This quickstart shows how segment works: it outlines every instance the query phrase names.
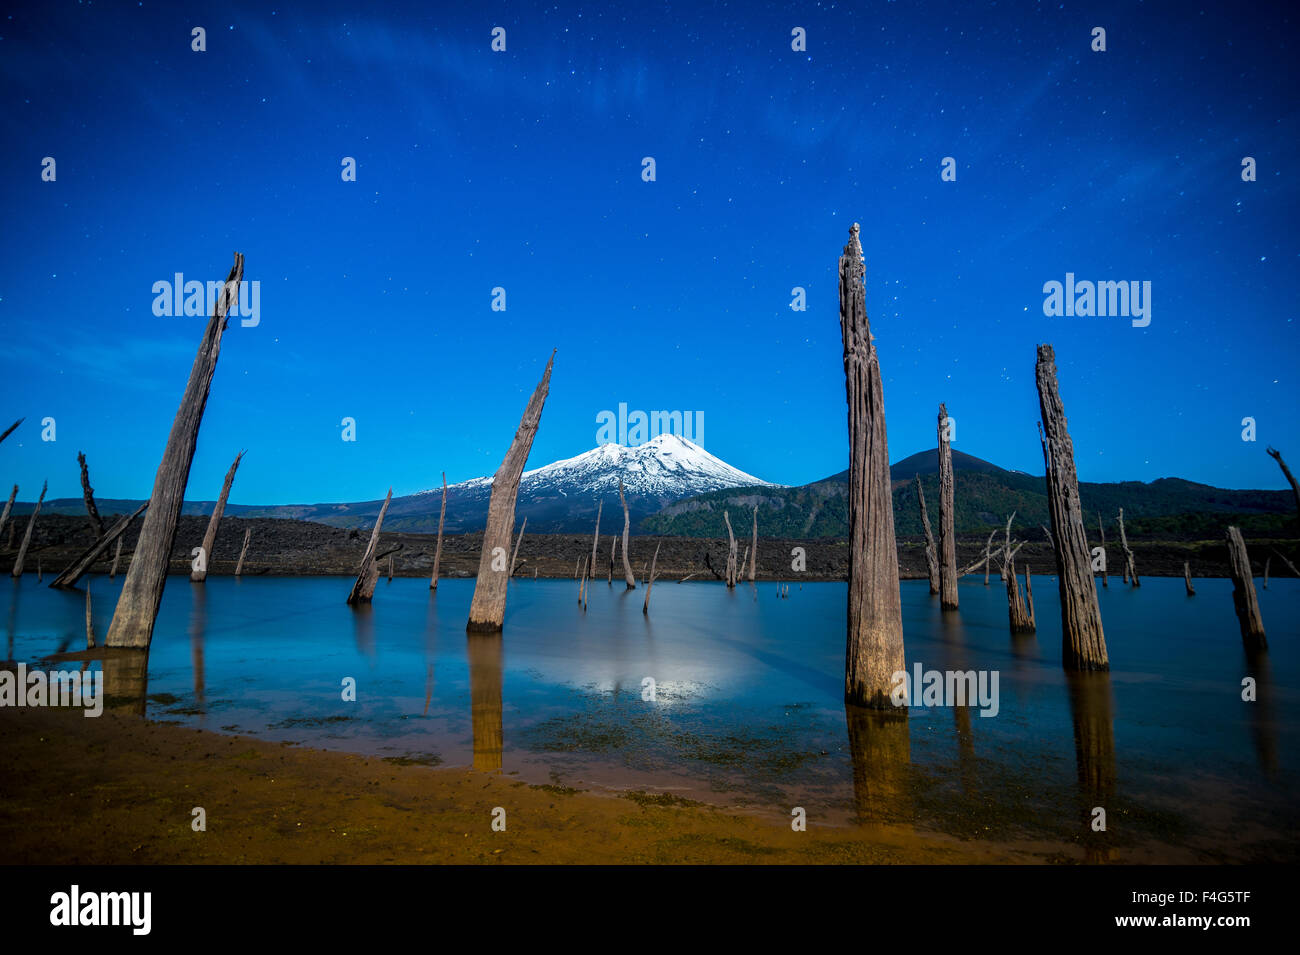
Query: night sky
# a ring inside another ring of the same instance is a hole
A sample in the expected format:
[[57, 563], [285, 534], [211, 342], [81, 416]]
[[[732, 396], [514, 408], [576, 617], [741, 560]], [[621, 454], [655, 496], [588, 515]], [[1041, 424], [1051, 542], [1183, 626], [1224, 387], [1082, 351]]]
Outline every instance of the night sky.
[[[559, 353], [530, 467], [594, 447], [597, 413], [619, 407], [702, 411], [705, 448], [742, 470], [787, 485], [816, 480], [847, 467], [847, 431], [835, 269], [852, 221], [862, 222], [868, 309], [882, 365], [891, 459], [933, 447], [940, 400], [957, 421], [955, 448], [1012, 468], [1041, 473], [1034, 345], [1053, 342], [1081, 480], [1108, 481], [1176, 476], [1228, 487], [1285, 487], [1268, 443], [1300, 465], [1295, 307], [1298, 259], [1296, 16], [1288, 4], [1130, 3], [454, 4], [399, 4], [30, 3], [0, 7], [0, 427], [27, 420], [0, 448], [0, 480], [30, 502], [48, 476], [51, 497], [79, 496], [76, 451], [86, 451], [97, 496], [146, 498], [206, 319], [153, 315], [155, 281], [224, 279], [237, 249], [261, 287], [259, 325], [229, 323], [186, 497], [212, 500], [235, 453], [248, 449], [230, 499], [244, 504], [376, 499], [494, 472], [552, 348]], [[1044, 316], [1044, 283], [1077, 279], [1151, 282], [1151, 324], [1138, 329], [1125, 317]], [[341, 181], [342, 158], [356, 158], [356, 182]], [[791, 310], [794, 286], [807, 289], [807, 311]], [[42, 418], [55, 418], [57, 441], [41, 441]], [[1245, 416], [1256, 419], [1258, 442], [1241, 440]], [[1257, 182], [1241, 180], [1245, 156], [1257, 160]], [[793, 28], [806, 29], [807, 52], [791, 50]], [[491, 50], [493, 27], [506, 29], [506, 52]], [[343, 417], [356, 419], [356, 442], [341, 440]], [[956, 159], [956, 181], [941, 181], [943, 157]], [[206, 52], [191, 50], [194, 26], [206, 29]], [[493, 288], [506, 289], [506, 312], [491, 310]], [[656, 181], [642, 181], [642, 157], [654, 157]], [[43, 157], [56, 159], [56, 181], [42, 181]], [[1106, 29], [1106, 52], [1092, 52], [1095, 26]]]

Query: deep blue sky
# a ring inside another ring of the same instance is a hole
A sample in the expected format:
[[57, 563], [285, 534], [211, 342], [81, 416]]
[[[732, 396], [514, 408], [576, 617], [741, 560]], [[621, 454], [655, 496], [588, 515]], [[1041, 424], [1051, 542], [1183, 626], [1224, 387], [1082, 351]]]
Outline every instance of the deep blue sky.
[[[1297, 380], [1296, 14], [1241, 3], [744, 3], [728, 4], [435, 4], [44, 3], [5, 8], [0, 23], [0, 419], [28, 419], [0, 448], [0, 480], [31, 501], [47, 476], [52, 497], [79, 495], [75, 454], [84, 449], [100, 497], [147, 497], [204, 320], [154, 317], [152, 283], [172, 278], [224, 279], [236, 249], [262, 287], [260, 326], [228, 328], [186, 497], [212, 499], [235, 452], [248, 448], [231, 500], [252, 503], [373, 499], [493, 472], [553, 346], [559, 350], [532, 467], [594, 447], [597, 412], [618, 408], [702, 410], [706, 448], [741, 469], [779, 483], [802, 484], [846, 467], [846, 415], [836, 296], [836, 260], [854, 219], [863, 223], [868, 305], [883, 371], [892, 459], [934, 446], [938, 402], [958, 420], [957, 449], [1040, 474], [1034, 344], [1054, 342], [1081, 478], [1099, 481], [1177, 476], [1231, 487], [1283, 487], [1265, 444], [1277, 445], [1300, 467]], [[1152, 281], [1152, 324], [1140, 330], [1122, 318], [1045, 318], [1042, 285], [1070, 271], [1082, 279]], [[341, 157], [358, 159], [358, 182], [340, 181]], [[1241, 157], [1257, 158], [1258, 182], [1241, 182]], [[207, 28], [207, 53], [191, 52], [191, 27]], [[793, 286], [808, 289], [808, 311], [789, 310]], [[358, 442], [340, 441], [342, 417], [358, 420]], [[956, 157], [958, 181], [940, 182], [942, 157]], [[792, 27], [807, 29], [808, 53], [790, 50]], [[489, 310], [492, 287], [506, 287], [508, 311]], [[57, 182], [40, 181], [42, 157], [57, 158]], [[1240, 420], [1257, 419], [1259, 442], [1242, 442]], [[656, 157], [657, 182], [641, 181], [641, 157]], [[507, 29], [507, 52], [490, 51], [492, 27]], [[1107, 29], [1107, 52], [1090, 51], [1092, 27]], [[57, 442], [40, 441], [42, 417], [57, 419]]]

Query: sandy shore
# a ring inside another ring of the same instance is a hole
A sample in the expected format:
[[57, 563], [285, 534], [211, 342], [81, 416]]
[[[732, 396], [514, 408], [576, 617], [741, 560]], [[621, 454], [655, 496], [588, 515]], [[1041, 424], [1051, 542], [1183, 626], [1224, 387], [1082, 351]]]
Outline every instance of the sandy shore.
[[[188, 729], [110, 713], [91, 719], [69, 709], [0, 709], [0, 864], [208, 863], [991, 863], [1047, 861], [1044, 855], [1024, 850], [960, 841], [899, 826], [821, 826], [813, 819], [804, 833], [778, 819], [733, 813], [669, 797], [631, 793], [615, 796], [526, 784], [507, 775], [412, 765]], [[206, 810], [207, 831], [192, 831], [193, 807]], [[494, 808], [506, 810], [506, 832], [492, 831]]]

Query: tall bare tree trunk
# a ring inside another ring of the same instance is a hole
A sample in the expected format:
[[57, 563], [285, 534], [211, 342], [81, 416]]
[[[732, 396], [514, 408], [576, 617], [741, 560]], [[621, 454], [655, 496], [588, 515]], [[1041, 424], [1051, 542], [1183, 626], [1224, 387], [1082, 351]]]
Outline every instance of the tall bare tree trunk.
[[724, 509], [724, 519], [727, 529], [729, 541], [728, 553], [726, 569], [726, 585], [729, 589], [734, 588], [736, 576], [736, 541], [729, 520], [728, 512]]
[[[990, 532], [989, 537], [986, 542], [985, 559], [985, 574], [984, 585], [987, 587], [989, 583], [989, 574], [991, 566], [992, 554], [991, 547], [991, 543], [996, 530]], [[936, 592], [932, 587], [931, 594]]]
[[48, 483], [46, 480], [43, 484], [41, 493], [27, 524], [18, 555], [11, 573], [13, 578], [20, 578], [23, 572], [27, 553], [33, 534], [34, 527], [46, 493]]
[[0, 513], [0, 532], [2, 532], [9, 519], [19, 486], [14, 484], [10, 495], [2, 513]]
[[881, 376], [865, 307], [864, 268], [858, 223], [854, 223], [839, 263], [839, 301], [851, 451], [848, 494], [850, 537], [848, 588], [845, 691], [846, 702], [876, 709], [891, 709], [892, 674], [905, 669], [900, 590]]
[[1229, 571], [1234, 584], [1233, 599], [1245, 648], [1249, 652], [1262, 651], [1268, 647], [1245, 543], [1239, 528], [1230, 526], [1226, 533], [1229, 555]]
[[251, 528], [246, 528], [245, 536], [235, 570], [235, 576], [240, 577], [242, 573], [242, 569], [251, 538]]
[[651, 564], [649, 577], [647, 581], [643, 605], [643, 615], [648, 615], [648, 606], [651, 590], [656, 577], [657, 556], [662, 541], [656, 543], [656, 549], [653, 556]]
[[526, 527], [527, 519], [526, 515], [520, 527], [520, 529], [512, 553], [509, 576], [513, 577], [517, 563], [518, 553]]
[[1300, 515], [1300, 485], [1295, 477], [1283, 459], [1280, 452], [1269, 446], [1266, 451], [1269, 455], [1275, 459], [1289, 483], [1295, 496], [1297, 511]]
[[430, 583], [430, 589], [436, 590], [438, 585], [440, 563], [446, 507], [447, 487], [445, 472], [442, 472], [443, 489], [434, 562]]
[[94, 649], [96, 640], [94, 631], [92, 615], [91, 594], [89, 584], [88, 585], [85, 594], [86, 599], [85, 604], [85, 617], [87, 649]]
[[1186, 592], [1188, 596], [1193, 596], [1195, 593], [1190, 573], [1190, 567], [1189, 562], [1185, 561], [1184, 564], [1184, 577]]
[[1118, 521], [1121, 539], [1122, 550], [1124, 551], [1126, 564], [1126, 582], [1130, 582], [1135, 587], [1140, 587], [1140, 580], [1136, 572], [1134, 556], [1127, 542], [1125, 525], [1123, 518], [1123, 509], [1119, 508]]
[[592, 549], [589, 567], [589, 576], [594, 575], [596, 563], [598, 547], [600, 521], [603, 508], [603, 499], [598, 500], [598, 510], [593, 537]]
[[110, 579], [115, 579], [116, 574], [121, 555], [122, 543], [121, 537], [118, 537], [115, 547], [114, 554], [110, 569]]
[[523, 414], [519, 427], [508, 451], [494, 477], [478, 572], [467, 627], [469, 632], [494, 633], [502, 630], [508, 587], [508, 575], [492, 570], [493, 550], [500, 547], [503, 555], [510, 542], [520, 479], [538, 429], [543, 408], [548, 392], [554, 357], [554, 351]]
[[[938, 558], [935, 540], [929, 518], [919, 472], [914, 476], [925, 539], [925, 555], [929, 584], [929, 592], [931, 596], [940, 594], [940, 575]], [[986, 568], [985, 582], [987, 586], [988, 573]]]
[[617, 535], [612, 535], [611, 542], [611, 548], [608, 569], [608, 583], [612, 588], [612, 578], [618, 541]]
[[1104, 526], [1100, 512], [1098, 512], [1098, 518], [1100, 538], [1100, 544], [1102, 551], [1101, 573], [1102, 575], [1103, 587], [1108, 588], [1107, 564], [1105, 554], [1105, 543]]
[[939, 515], [940, 519], [939, 538], [940, 582], [941, 610], [957, 610], [959, 606], [955, 535], [954, 498], [954, 478], [949, 437], [949, 425], [946, 405], [941, 403], [938, 418]]
[[[50, 586], [55, 589], [73, 588], [80, 578], [87, 573], [114, 542], [118, 542], [120, 554], [121, 537], [134, 519], [148, 507], [148, 501], [138, 507], [132, 514], [120, 517], [108, 533], [82, 552], [66, 569], [57, 576]], [[113, 571], [117, 563], [115, 558]]]
[[1109, 666], [1103, 628], [1084, 530], [1073, 447], [1059, 390], [1054, 353], [1052, 345], [1039, 345], [1037, 351], [1036, 380], [1045, 435], [1044, 446], [1047, 459], [1046, 478], [1062, 618], [1062, 654], [1064, 668], [1074, 670], [1107, 670]]
[[393, 493], [390, 488], [379, 513], [359, 569], [358, 575], [346, 602], [351, 606], [372, 601], [375, 587], [378, 579], [377, 551], [383, 522]]
[[192, 569], [191, 582], [205, 582], [208, 564], [214, 559], [215, 540], [237, 469], [245, 452], [240, 451], [224, 479], [222, 489], [213, 511], [202, 542], [202, 549], [204, 561], [202, 570]]
[[753, 584], [756, 580], [757, 535], [757, 515], [758, 505], [756, 504], [753, 509], [752, 524], [752, 544], [749, 557], [749, 581]]
[[80, 467], [81, 481], [83, 496], [91, 524], [92, 531], [97, 538], [103, 536], [105, 532], [104, 522], [98, 512], [94, 499], [93, 489], [90, 484], [88, 473], [88, 467], [84, 453], [78, 452], [78, 460]]
[[624, 493], [623, 482], [620, 475], [619, 484], [619, 496], [624, 516], [624, 526], [622, 540], [622, 558], [625, 577], [626, 589], [635, 589], [636, 584], [629, 560], [629, 544], [630, 522], [629, 512]]
[[155, 621], [162, 596], [198, 433], [216, 366], [230, 306], [237, 301], [244, 265], [244, 257], [236, 251], [233, 265], [203, 336], [157, 472], [148, 508], [106, 639], [106, 646], [146, 648], [150, 645]]
[[1025, 577], [1026, 603], [1028, 619], [1028, 624], [1031, 630], [1036, 631], [1036, 618], [1033, 599], [1031, 576], [1031, 567], [1026, 563], [1025, 570]]

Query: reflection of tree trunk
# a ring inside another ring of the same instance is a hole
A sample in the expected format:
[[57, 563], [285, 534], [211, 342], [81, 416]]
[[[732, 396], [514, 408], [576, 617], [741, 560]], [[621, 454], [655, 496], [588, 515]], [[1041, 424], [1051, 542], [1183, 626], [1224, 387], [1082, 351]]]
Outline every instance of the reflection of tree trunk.
[[150, 643], [165, 583], [198, 433], [216, 366], [230, 306], [236, 302], [243, 273], [244, 257], [235, 252], [235, 260], [202, 338], [156, 474], [148, 508], [107, 637], [108, 646], [147, 648]]
[[23, 539], [11, 575], [16, 578], [20, 578], [24, 571], [25, 560], [33, 534], [35, 524], [45, 496], [48, 482], [45, 482], [38, 500], [27, 524]]
[[851, 455], [848, 492], [849, 528], [849, 556], [845, 691], [846, 703], [894, 711], [890, 696], [893, 674], [905, 668], [899, 578], [881, 374], [865, 307], [864, 268], [858, 223], [854, 223], [839, 263], [839, 297]]
[[958, 610], [958, 604], [954, 503], [954, 478], [948, 430], [949, 424], [945, 405], [941, 403], [938, 418], [939, 494], [940, 527], [939, 532], [939, 549], [941, 604], [942, 610]]
[[445, 472], [442, 472], [443, 489], [434, 562], [430, 584], [430, 589], [436, 590], [438, 585], [439, 573], [445, 518], [447, 491], [447, 486]]
[[1275, 778], [1278, 768], [1277, 747], [1278, 723], [1274, 706], [1269, 658], [1267, 654], [1253, 654], [1248, 656], [1246, 664], [1247, 674], [1255, 680], [1255, 700], [1246, 704], [1251, 717], [1251, 729], [1258, 760], [1262, 772], [1269, 779]]
[[[925, 554], [929, 583], [929, 591], [932, 596], [940, 593], [939, 579], [940, 575], [936, 544], [928, 514], [924, 493], [919, 472], [915, 476], [915, 482], [925, 539]], [[988, 575], [986, 570], [986, 585]]]
[[910, 767], [909, 722], [900, 713], [888, 712], [846, 704], [845, 708], [852, 765], [855, 809], [859, 824], [909, 821], [912, 813], [909, 785]]
[[1267, 649], [1267, 642], [1245, 543], [1239, 528], [1229, 527], [1227, 531], [1230, 575], [1234, 583], [1233, 600], [1244, 645], [1249, 654]]
[[520, 479], [539, 426], [544, 404], [548, 394], [554, 359], [553, 353], [538, 384], [525, 409], [515, 436], [493, 480], [479, 566], [467, 626], [469, 632], [496, 632], [502, 629], [510, 576], [493, 569], [493, 550], [500, 548], [503, 555], [510, 546]]
[[374, 591], [378, 578], [377, 549], [383, 522], [391, 499], [392, 492], [390, 488], [378, 516], [360, 566], [357, 578], [347, 600], [348, 604], [354, 606], [361, 603], [371, 603]]
[[189, 632], [190, 637], [193, 675], [193, 684], [196, 707], [201, 718], [206, 715], [204, 650], [206, 623], [206, 588], [192, 588], [193, 598]]
[[146, 715], [149, 653], [147, 649], [117, 649], [106, 652], [101, 661], [104, 677], [105, 710], [143, 717]]
[[[1081, 815], [1082, 841], [1089, 861], [1106, 861], [1113, 853], [1109, 827], [1117, 821], [1117, 807], [1114, 802], [1116, 776], [1110, 676], [1107, 672], [1067, 672], [1067, 678], [1074, 733]], [[1105, 809], [1108, 831], [1093, 831], [1094, 809], [1099, 807]]]
[[1062, 662], [1066, 669], [1103, 670], [1109, 667], [1103, 628], [1083, 523], [1074, 453], [1058, 384], [1054, 352], [1052, 345], [1040, 345], [1037, 350], [1036, 379], [1044, 432], [1043, 446], [1046, 459], [1046, 481], [1062, 618]]
[[468, 635], [468, 654], [471, 689], [471, 717], [473, 737], [473, 765], [476, 770], [490, 772], [502, 769], [503, 739], [503, 661], [501, 632]]
[[205, 564], [203, 570], [192, 569], [191, 582], [204, 582], [207, 574], [207, 566], [213, 562], [214, 556], [215, 541], [234, 478], [244, 452], [240, 451], [225, 477], [220, 495], [212, 514], [203, 539], [202, 546]]

